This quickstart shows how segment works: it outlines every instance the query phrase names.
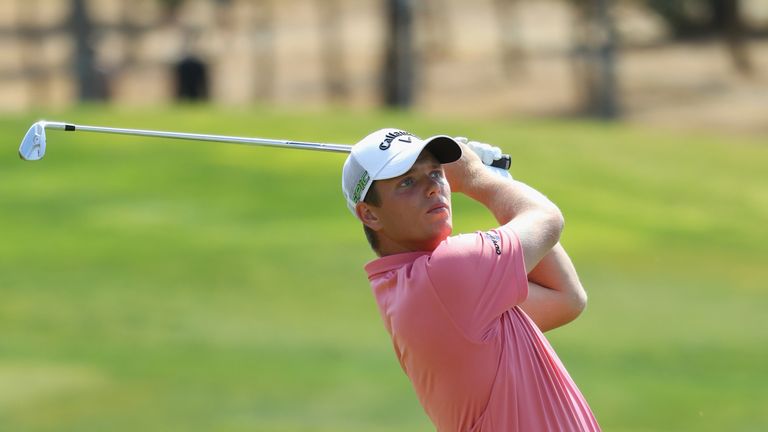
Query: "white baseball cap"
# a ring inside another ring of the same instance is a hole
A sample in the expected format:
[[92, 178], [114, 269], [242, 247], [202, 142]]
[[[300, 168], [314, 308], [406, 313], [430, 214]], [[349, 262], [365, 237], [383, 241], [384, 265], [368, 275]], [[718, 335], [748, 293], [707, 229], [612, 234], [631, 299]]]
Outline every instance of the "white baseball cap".
[[355, 209], [357, 203], [363, 201], [373, 181], [397, 177], [407, 172], [413, 165], [423, 150], [426, 149], [432, 153], [440, 163], [448, 163], [458, 160], [462, 155], [461, 147], [453, 138], [445, 135], [434, 136], [424, 140], [408, 132], [398, 129], [386, 128], [371, 133], [353, 146], [350, 154], [344, 163], [342, 175], [342, 188], [349, 210], [357, 217]]

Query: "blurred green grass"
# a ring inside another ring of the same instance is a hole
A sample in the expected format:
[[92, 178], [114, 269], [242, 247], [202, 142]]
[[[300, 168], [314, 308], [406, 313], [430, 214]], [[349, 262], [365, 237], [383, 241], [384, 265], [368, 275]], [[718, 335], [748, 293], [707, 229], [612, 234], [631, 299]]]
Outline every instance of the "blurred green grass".
[[[0, 235], [0, 431], [414, 431], [432, 430], [394, 356], [370, 294], [362, 267], [372, 257], [358, 224], [346, 210], [338, 184], [343, 155], [51, 131], [46, 159], [32, 164], [16, 158], [17, 144], [37, 115], [0, 118]], [[464, 120], [427, 118], [399, 113], [288, 112], [263, 108], [232, 110], [192, 107], [138, 111], [92, 106], [58, 113], [49, 119], [89, 124], [349, 143], [377, 128], [393, 125], [421, 134], [448, 133], [496, 143], [513, 156], [513, 175], [549, 195], [566, 214], [564, 241], [591, 296], [588, 310], [574, 323], [548, 335], [606, 431], [755, 431], [768, 429], [768, 327], [766, 323], [768, 262], [768, 145], [753, 139], [665, 133], [585, 122]], [[455, 196], [456, 232], [492, 227], [494, 221], [480, 206]]]

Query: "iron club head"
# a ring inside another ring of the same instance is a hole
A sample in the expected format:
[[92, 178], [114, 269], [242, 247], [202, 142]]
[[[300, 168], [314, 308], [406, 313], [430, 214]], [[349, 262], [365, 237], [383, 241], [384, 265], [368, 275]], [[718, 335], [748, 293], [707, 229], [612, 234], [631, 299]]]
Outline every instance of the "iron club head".
[[24, 137], [19, 148], [19, 155], [23, 160], [32, 161], [40, 160], [45, 155], [46, 145], [45, 122], [39, 121], [32, 125]]

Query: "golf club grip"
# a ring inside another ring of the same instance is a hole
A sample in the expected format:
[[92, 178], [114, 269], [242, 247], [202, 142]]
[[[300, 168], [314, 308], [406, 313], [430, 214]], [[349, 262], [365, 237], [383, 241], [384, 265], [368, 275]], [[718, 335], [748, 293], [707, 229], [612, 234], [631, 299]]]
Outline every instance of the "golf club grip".
[[508, 154], [503, 154], [500, 159], [495, 160], [492, 162], [490, 166], [503, 169], [508, 170], [511, 168], [511, 158]]

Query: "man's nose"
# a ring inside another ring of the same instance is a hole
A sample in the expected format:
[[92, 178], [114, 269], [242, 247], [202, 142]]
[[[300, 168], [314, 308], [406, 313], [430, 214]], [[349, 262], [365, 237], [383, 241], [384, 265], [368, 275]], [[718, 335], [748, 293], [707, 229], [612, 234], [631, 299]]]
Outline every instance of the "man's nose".
[[442, 183], [440, 179], [431, 176], [427, 176], [427, 186], [426, 195], [431, 196], [439, 192], [442, 187]]

